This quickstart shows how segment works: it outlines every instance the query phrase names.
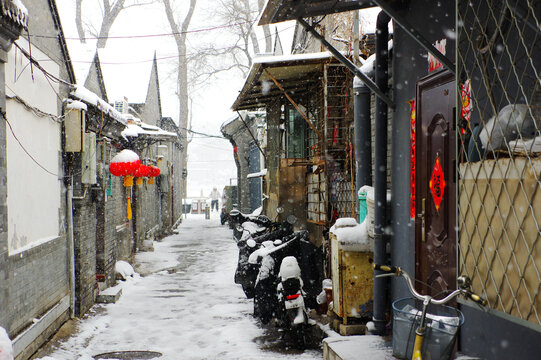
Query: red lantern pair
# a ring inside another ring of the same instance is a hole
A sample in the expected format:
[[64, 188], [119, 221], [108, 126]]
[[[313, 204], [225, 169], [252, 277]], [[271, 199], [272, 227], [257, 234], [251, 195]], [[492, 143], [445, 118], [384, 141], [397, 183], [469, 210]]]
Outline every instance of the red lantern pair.
[[149, 177], [149, 184], [154, 184], [154, 182], [153, 178], [158, 176], [160, 173], [160, 169], [156, 167], [152, 166], [140, 165], [136, 171], [135, 171], [134, 175], [137, 179], [137, 185], [142, 185], [142, 178], [145, 177]]

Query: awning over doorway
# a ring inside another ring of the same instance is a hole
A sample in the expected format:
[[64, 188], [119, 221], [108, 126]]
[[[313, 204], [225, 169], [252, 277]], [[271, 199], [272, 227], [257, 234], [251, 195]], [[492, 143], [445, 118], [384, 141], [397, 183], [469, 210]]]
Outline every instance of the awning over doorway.
[[272, 56], [256, 58], [244, 85], [232, 107], [233, 111], [244, 110], [252, 110], [265, 106], [265, 104], [283, 94], [282, 90], [277, 87], [269, 76], [267, 70], [272, 75], [289, 94], [296, 95], [314, 90], [312, 85], [317, 84], [320, 80], [319, 76], [322, 72], [324, 63], [336, 62], [330, 52], [323, 52], [321, 53], [295, 54], [284, 56]]

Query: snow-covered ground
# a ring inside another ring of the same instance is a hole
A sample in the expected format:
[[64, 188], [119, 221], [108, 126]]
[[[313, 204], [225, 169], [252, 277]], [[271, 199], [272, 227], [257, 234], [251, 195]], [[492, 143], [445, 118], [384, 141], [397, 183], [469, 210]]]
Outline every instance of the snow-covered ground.
[[220, 225], [217, 213], [212, 213], [211, 220], [205, 220], [203, 215], [190, 215], [178, 228], [179, 234], [168, 237], [160, 242], [154, 242], [155, 251], [138, 254], [135, 269], [147, 276], [138, 276], [123, 283], [121, 299], [115, 304], [96, 305], [88, 318], [76, 320], [76, 332], [66, 340], [54, 343], [48, 354], [40, 354], [42, 360], [92, 359], [95, 355], [106, 352], [143, 350], [160, 352], [164, 355], [160, 359], [296, 359], [322, 359], [321, 350], [285, 351], [277, 345], [276, 339], [252, 317], [252, 301], [245, 298], [241, 288], [232, 282], [238, 254], [230, 229]]

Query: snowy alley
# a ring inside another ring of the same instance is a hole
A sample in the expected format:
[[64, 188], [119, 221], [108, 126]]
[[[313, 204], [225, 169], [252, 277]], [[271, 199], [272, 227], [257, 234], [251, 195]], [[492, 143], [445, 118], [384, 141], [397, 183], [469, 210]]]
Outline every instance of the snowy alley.
[[178, 228], [178, 234], [166, 238], [159, 242], [154, 242], [154, 252], [142, 252], [137, 254], [135, 268], [139, 275], [121, 284], [122, 294], [117, 304], [95, 305], [85, 319], [76, 319], [73, 334], [63, 340], [55, 340], [39, 352], [36, 359], [49, 360], [90, 359], [99, 354], [117, 351], [155, 351], [164, 354], [160, 359], [283, 359], [289, 358], [304, 359], [322, 359], [322, 352], [318, 349], [300, 351], [286, 349], [279, 339], [278, 333], [271, 328], [265, 328], [252, 317], [253, 301], [246, 299], [239, 285], [234, 284], [233, 278], [238, 254], [230, 228], [220, 225], [218, 213], [212, 213], [210, 220], [205, 220], [204, 215], [189, 215]]

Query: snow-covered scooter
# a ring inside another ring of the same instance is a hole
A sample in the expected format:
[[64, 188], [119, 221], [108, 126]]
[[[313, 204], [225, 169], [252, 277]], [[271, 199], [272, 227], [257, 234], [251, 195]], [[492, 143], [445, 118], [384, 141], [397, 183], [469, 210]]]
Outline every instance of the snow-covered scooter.
[[[297, 219], [293, 216], [289, 216], [284, 222], [270, 222], [267, 228], [249, 221], [237, 226], [237, 230], [234, 236], [237, 242], [239, 253], [237, 268], [235, 272], [235, 283], [242, 285], [243, 290], [247, 298], [253, 298], [254, 294], [254, 288], [259, 269], [259, 265], [257, 262], [251, 263], [248, 261], [251, 254], [261, 248], [263, 243], [269, 243], [273, 244], [276, 240], [279, 240], [293, 232], [293, 225]], [[265, 233], [264, 229], [267, 229]]]
[[303, 290], [303, 282], [301, 276], [301, 270], [295, 256], [287, 256], [282, 261], [280, 267], [279, 276], [280, 282], [277, 287], [277, 294], [281, 309], [281, 317], [280, 321], [283, 329], [290, 334], [298, 346], [304, 347], [306, 342], [305, 338], [309, 322], [309, 317], [305, 305], [304, 299], [306, 295]]

